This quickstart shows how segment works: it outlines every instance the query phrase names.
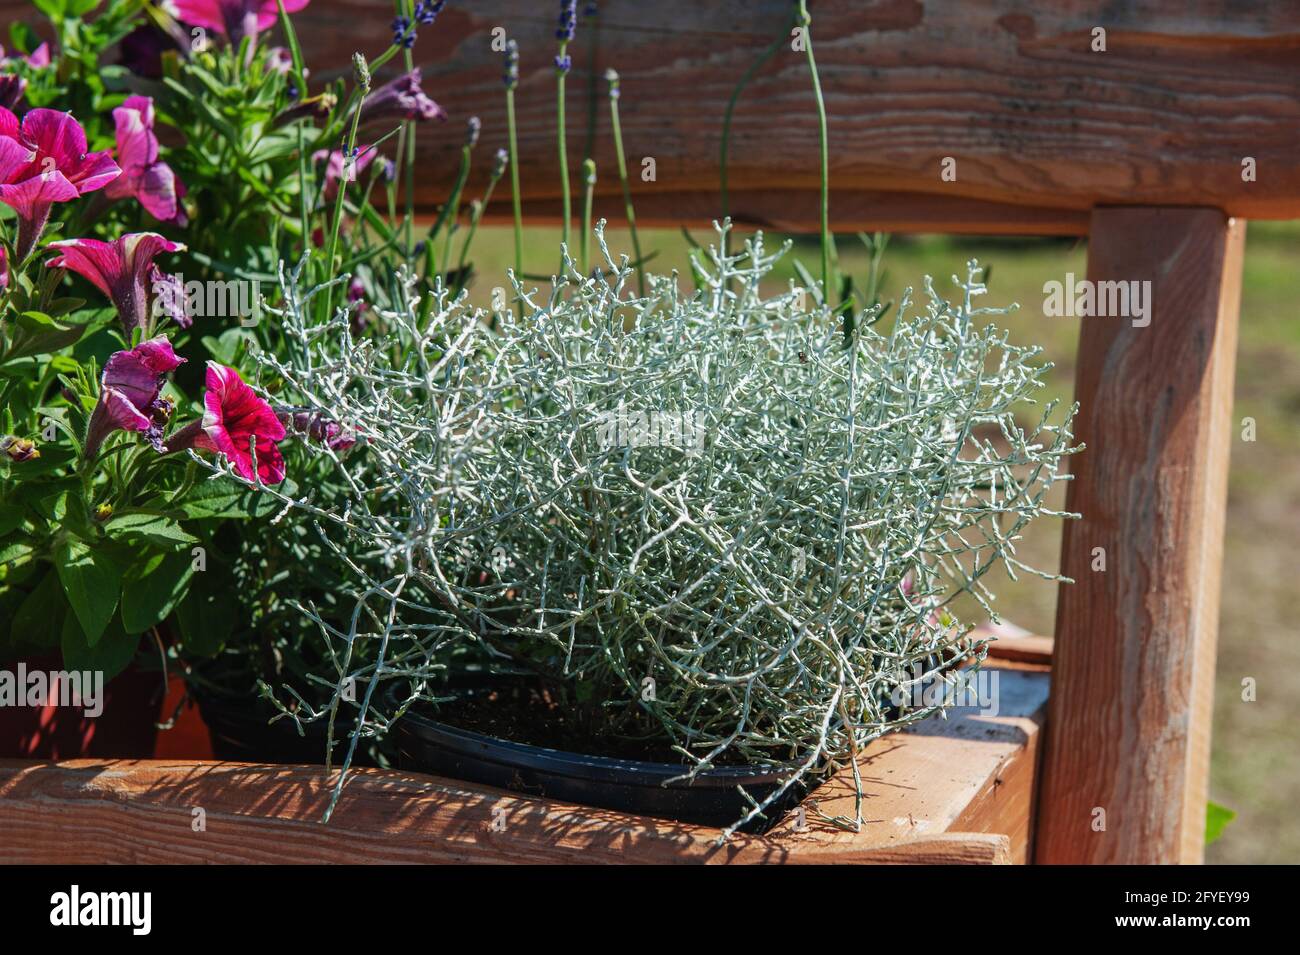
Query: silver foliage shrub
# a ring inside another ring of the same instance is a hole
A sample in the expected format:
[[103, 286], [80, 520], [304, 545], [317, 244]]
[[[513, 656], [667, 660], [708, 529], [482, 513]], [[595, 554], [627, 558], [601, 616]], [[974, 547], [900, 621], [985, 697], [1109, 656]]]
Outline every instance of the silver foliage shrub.
[[[786, 763], [790, 786], [851, 762], [863, 743], [937, 708], [899, 704], [921, 665], [946, 679], [983, 658], [984, 648], [952, 614], [952, 599], [966, 592], [991, 612], [983, 577], [995, 565], [1022, 572], [1015, 545], [1026, 523], [1051, 512], [1043, 502], [1071, 448], [1071, 433], [1033, 400], [1045, 369], [1037, 348], [1016, 347], [986, 319], [1006, 311], [975, 305], [984, 290], [973, 262], [950, 304], [925, 281], [926, 301], [916, 309], [905, 296], [893, 325], [879, 333], [862, 314], [848, 340], [841, 321], [798, 287], [766, 298], [762, 287], [775, 259], [755, 237], [740, 254], [700, 262], [698, 290], [681, 294], [675, 276], [655, 278], [645, 299], [632, 296], [626, 260], [614, 261], [599, 236], [607, 267], [600, 278], [573, 273], [545, 294], [516, 287], [524, 314], [501, 313], [493, 331], [461, 295], [420, 303], [407, 290], [396, 309], [378, 314], [382, 336], [354, 338], [345, 312], [324, 323], [309, 319], [311, 295], [288, 276], [281, 320], [297, 347], [288, 358], [261, 358], [302, 403], [357, 428], [364, 445], [336, 462], [350, 492], [344, 506], [284, 498], [336, 546], [356, 576], [356, 610], [346, 630], [316, 618], [334, 655], [335, 708], [297, 711], [294, 719], [333, 718], [336, 706], [364, 708], [366, 732], [383, 731], [391, 720], [374, 688], [399, 676], [412, 691], [399, 710], [425, 694], [451, 649], [470, 646], [563, 683], [600, 712], [604, 733], [663, 738], [680, 754], [686, 776], [723, 762]], [[752, 802], [744, 823], [767, 807]]]

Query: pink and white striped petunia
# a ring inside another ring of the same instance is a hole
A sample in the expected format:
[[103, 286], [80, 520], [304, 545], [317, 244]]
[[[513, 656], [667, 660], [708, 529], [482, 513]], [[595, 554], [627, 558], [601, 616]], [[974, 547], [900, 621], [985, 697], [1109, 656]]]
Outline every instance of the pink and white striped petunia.
[[135, 328], [146, 328], [148, 320], [148, 292], [151, 287], [150, 274], [154, 257], [163, 252], [184, 251], [185, 246], [152, 232], [126, 234], [111, 242], [89, 239], [74, 239], [50, 243], [49, 248], [60, 253], [46, 265], [67, 269], [84, 277], [110, 298], [117, 309], [128, 339]]
[[84, 130], [71, 114], [44, 108], [30, 110], [20, 123], [11, 110], [0, 108], [0, 201], [14, 209], [18, 217], [16, 259], [23, 261], [34, 247], [47, 222], [53, 203], [74, 200], [85, 194], [102, 188], [119, 176], [121, 171], [107, 150], [89, 154]]
[[105, 187], [105, 194], [112, 199], [137, 198], [143, 207], [156, 219], [184, 226], [188, 223], [178, 200], [185, 194], [183, 186], [167, 163], [160, 161], [158, 141], [154, 133], [154, 111], [152, 98], [134, 95], [113, 111], [118, 161], [123, 173]]
[[142, 342], [133, 349], [117, 351], [105, 362], [99, 397], [88, 426], [85, 454], [92, 459], [105, 439], [114, 430], [126, 430], [145, 434], [156, 449], [162, 450], [162, 427], [171, 409], [159, 399], [166, 376], [186, 360], [176, 356], [169, 341], [162, 335]]
[[[178, 430], [167, 441], [165, 450], [170, 452], [193, 448], [215, 451], [228, 459], [237, 473], [246, 480], [270, 484], [280, 483], [285, 477], [284, 461], [277, 444], [286, 437], [286, 429], [274, 410], [245, 383], [234, 369], [209, 361], [206, 372], [205, 413], [201, 418]], [[256, 470], [253, 463], [254, 448], [256, 455]]]

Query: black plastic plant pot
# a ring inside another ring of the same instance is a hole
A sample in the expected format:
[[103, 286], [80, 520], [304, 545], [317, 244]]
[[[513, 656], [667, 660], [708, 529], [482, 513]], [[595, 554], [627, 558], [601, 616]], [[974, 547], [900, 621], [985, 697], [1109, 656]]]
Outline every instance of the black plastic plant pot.
[[[305, 764], [324, 764], [327, 745], [327, 721], [323, 720], [305, 724], [301, 735], [292, 720], [285, 718], [269, 722], [275, 711], [260, 699], [235, 699], [204, 694], [195, 696], [202, 717], [208, 728], [213, 753], [216, 759], [243, 762]], [[334, 762], [340, 762], [346, 755], [352, 722], [340, 719], [335, 726]], [[363, 746], [359, 745], [355, 765], [372, 765]]]
[[[523, 794], [629, 813], [715, 827], [727, 827], [742, 818], [751, 806], [736, 788], [740, 785], [756, 802], [762, 802], [788, 778], [791, 770], [779, 767], [720, 767], [702, 772], [692, 781], [668, 782], [687, 770], [680, 764], [627, 760], [581, 754], [508, 741], [448, 725], [414, 711], [408, 711], [393, 726], [399, 762], [402, 768], [505, 789]], [[766, 821], [759, 819], [743, 831], [762, 832], [803, 796], [796, 783], [765, 813]]]

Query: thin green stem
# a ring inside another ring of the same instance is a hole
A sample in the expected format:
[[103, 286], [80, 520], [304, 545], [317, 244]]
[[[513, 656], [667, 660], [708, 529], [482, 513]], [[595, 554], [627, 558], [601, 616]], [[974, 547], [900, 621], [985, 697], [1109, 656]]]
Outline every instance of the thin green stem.
[[580, 262], [583, 275], [589, 275], [589, 253], [590, 237], [593, 229], [592, 216], [594, 189], [596, 182], [596, 166], [593, 159], [587, 158], [583, 164], [584, 187], [583, 229], [580, 238]]
[[458, 283], [457, 291], [464, 287], [464, 278], [468, 252], [476, 234], [481, 219], [501, 176], [497, 175], [490, 178], [482, 199], [473, 210], [469, 227], [465, 240], [462, 245], [457, 267]]
[[[750, 65], [734, 88], [724, 113], [720, 144], [720, 195], [721, 215], [724, 220], [729, 216], [729, 191], [728, 168], [730, 139], [734, 111], [741, 94], [757, 73], [788, 40], [788, 34], [784, 33], [775, 39], [755, 61]], [[728, 254], [728, 233], [723, 233], [721, 241], [723, 256]]]
[[[514, 95], [514, 88], [509, 87], [506, 94], [506, 102], [509, 151], [510, 157], [514, 226], [515, 273], [517, 281], [523, 281], [523, 243], [522, 208], [519, 173], [518, 150]], [[523, 304], [521, 300], [517, 305], [520, 319], [523, 315]]]
[[[404, 250], [408, 259], [413, 255], [414, 212], [415, 204], [414, 169], [416, 146], [416, 126], [414, 120], [407, 120], [405, 140], [405, 243]], [[410, 0], [397, 0], [399, 14], [404, 15], [411, 20], [411, 30], [416, 29]], [[414, 62], [411, 48], [404, 46], [403, 51], [405, 69], [408, 74], [414, 69]]]
[[616, 151], [617, 162], [624, 200], [626, 218], [628, 223], [636, 263], [638, 279], [638, 292], [640, 296], [645, 296], [645, 282], [643, 260], [639, 242], [623, 144], [618, 106], [620, 93], [617, 73], [611, 69], [606, 75], [610, 83], [610, 94], [611, 122]]
[[[330, 277], [334, 272], [338, 240], [341, 227], [346, 189], [349, 179], [349, 173], [355, 174], [356, 162], [355, 149], [361, 108], [367, 94], [367, 90], [362, 90], [352, 115], [349, 133], [343, 150], [343, 174], [338, 182], [330, 233], [325, 276]], [[322, 297], [327, 317], [332, 307], [333, 289], [331, 286]]]
[[[565, 95], [567, 70], [557, 67], [557, 138], [563, 211], [561, 241], [567, 248], [570, 238], [571, 200], [569, 172], [567, 158], [566, 99]], [[567, 42], [561, 41], [559, 45], [559, 58], [566, 56]]]
[[[468, 177], [472, 159], [472, 147], [467, 143], [462, 150], [462, 157], [460, 170], [447, 204], [443, 211], [447, 213], [446, 232], [444, 243], [443, 267], [450, 271], [451, 263], [452, 235], [457, 224], [461, 196]], [[432, 234], [429, 241], [433, 241]]]
[[829, 220], [829, 157], [827, 116], [822, 89], [814, 55], [811, 33], [811, 18], [807, 9], [807, 0], [798, 0], [798, 18], [804, 29], [803, 39], [812, 80], [818, 111], [820, 146], [820, 170], [821, 184], [820, 207], [822, 278], [824, 300], [829, 305], [831, 298], [831, 238]]

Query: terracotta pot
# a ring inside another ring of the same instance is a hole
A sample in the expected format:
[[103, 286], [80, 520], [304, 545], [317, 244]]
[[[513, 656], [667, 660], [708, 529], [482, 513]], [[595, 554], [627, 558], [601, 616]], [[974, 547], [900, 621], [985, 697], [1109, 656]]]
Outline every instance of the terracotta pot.
[[[98, 758], [148, 758], [153, 756], [164, 687], [159, 673], [144, 671], [133, 664], [103, 687], [103, 709], [97, 717], [87, 717], [82, 707], [40, 706], [0, 706], [0, 757], [9, 758], [58, 760], [91, 757]], [[23, 659], [27, 672], [60, 670], [64, 667], [58, 654]], [[0, 667], [16, 674], [19, 661], [0, 663]]]

